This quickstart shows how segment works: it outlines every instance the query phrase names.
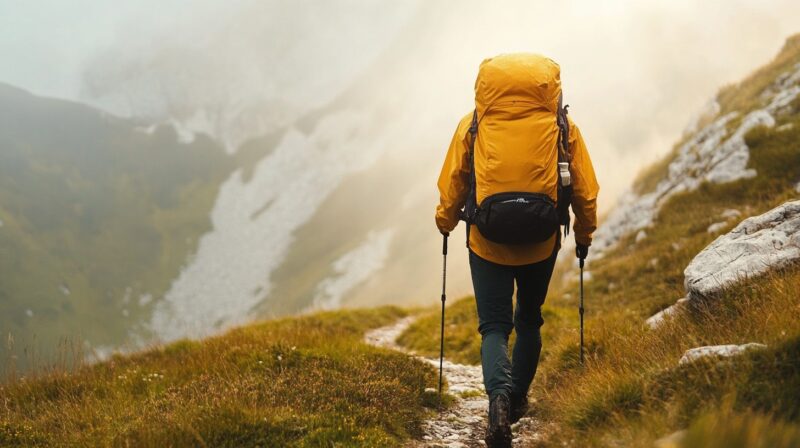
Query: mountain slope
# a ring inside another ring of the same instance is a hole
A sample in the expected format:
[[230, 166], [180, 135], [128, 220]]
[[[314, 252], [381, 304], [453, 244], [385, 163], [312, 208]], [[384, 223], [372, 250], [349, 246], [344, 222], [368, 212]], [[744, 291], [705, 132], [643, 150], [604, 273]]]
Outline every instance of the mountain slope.
[[[652, 330], [644, 321], [686, 295], [683, 271], [703, 248], [748, 216], [758, 215], [800, 195], [800, 35], [790, 39], [775, 60], [737, 85], [724, 89], [716, 99], [719, 106], [694, 133], [687, 134], [672, 155], [649, 172], [603, 223], [589, 258], [586, 291], [588, 356], [585, 368], [578, 366], [577, 274], [571, 253], [564, 253], [545, 306], [544, 351], [532, 393], [537, 417], [544, 418], [548, 444], [568, 446], [651, 446], [655, 440], [679, 430], [689, 429], [674, 436], [677, 446], [723, 446], [735, 439], [740, 446], [795, 446], [800, 440], [800, 407], [793, 397], [800, 395], [800, 324], [795, 317], [800, 303], [800, 268], [797, 264], [731, 285], [713, 300], [703, 301]], [[464, 362], [479, 363], [477, 324], [472, 298], [456, 302], [448, 311], [447, 353]], [[723, 362], [712, 360], [678, 365], [684, 351], [701, 345], [763, 343], [769, 347]], [[433, 311], [401, 336], [401, 342], [420, 353], [437, 353], [438, 311]], [[719, 178], [713, 175], [730, 155], [740, 175]], [[756, 125], [747, 124], [748, 117], [763, 117]]]
[[[153, 299], [164, 293], [186, 258], [195, 248], [198, 237], [210, 228], [208, 214], [222, 179], [234, 164], [214, 142], [202, 136], [190, 144], [181, 143], [171, 127], [160, 127], [145, 131], [131, 121], [120, 119], [76, 103], [37, 97], [9, 86], [0, 85], [0, 296], [0, 328], [4, 337], [14, 336], [14, 355], [34, 351], [48, 359], [61, 337], [84, 338], [94, 347], [123, 344], [134, 332], [146, 339], [147, 332], [140, 322], [149, 314]], [[20, 355], [15, 363], [22, 369], [30, 359]], [[0, 363], [7, 361], [9, 356], [1, 356]]]

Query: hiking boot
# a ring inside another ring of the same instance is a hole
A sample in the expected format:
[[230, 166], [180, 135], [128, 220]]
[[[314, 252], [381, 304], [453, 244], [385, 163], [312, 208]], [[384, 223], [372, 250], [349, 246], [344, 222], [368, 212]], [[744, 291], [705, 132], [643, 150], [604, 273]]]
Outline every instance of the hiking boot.
[[526, 415], [529, 409], [528, 399], [526, 395], [521, 395], [519, 396], [512, 394], [510, 400], [510, 420], [511, 424], [517, 423], [520, 419]]
[[510, 409], [510, 402], [508, 396], [503, 394], [497, 394], [491, 401], [489, 407], [489, 418], [485, 441], [488, 448], [511, 448], [512, 436], [509, 417]]

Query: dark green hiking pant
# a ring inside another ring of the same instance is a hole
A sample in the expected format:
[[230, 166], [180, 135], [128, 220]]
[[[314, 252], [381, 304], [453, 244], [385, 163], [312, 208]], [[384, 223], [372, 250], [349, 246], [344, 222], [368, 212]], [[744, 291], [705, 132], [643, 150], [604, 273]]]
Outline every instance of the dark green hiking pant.
[[[491, 398], [500, 393], [519, 396], [526, 395], [536, 372], [542, 345], [540, 329], [544, 322], [541, 312], [558, 252], [542, 262], [520, 266], [506, 266], [490, 262], [470, 252], [469, 258], [479, 320], [479, 331], [482, 335], [481, 356], [485, 389]], [[511, 362], [508, 355], [508, 338], [513, 328], [517, 333]], [[515, 309], [512, 304], [515, 280], [517, 287], [517, 304]]]

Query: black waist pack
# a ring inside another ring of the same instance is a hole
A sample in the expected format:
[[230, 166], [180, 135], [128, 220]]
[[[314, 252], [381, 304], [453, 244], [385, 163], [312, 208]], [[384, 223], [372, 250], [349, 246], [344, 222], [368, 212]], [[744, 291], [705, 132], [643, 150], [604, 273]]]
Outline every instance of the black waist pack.
[[555, 202], [547, 195], [541, 193], [505, 192], [492, 195], [484, 199], [475, 211], [473, 222], [484, 237], [492, 242], [513, 245], [520, 245], [538, 243], [545, 241], [554, 235], [558, 230], [560, 222]]

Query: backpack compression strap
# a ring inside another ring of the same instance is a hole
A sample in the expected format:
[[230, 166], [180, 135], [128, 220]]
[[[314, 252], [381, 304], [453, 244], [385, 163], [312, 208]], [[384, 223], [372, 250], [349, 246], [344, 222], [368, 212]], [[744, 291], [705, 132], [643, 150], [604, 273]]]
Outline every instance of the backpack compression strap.
[[569, 105], [563, 106], [563, 96], [560, 96], [559, 99], [557, 115], [557, 123], [560, 131], [561, 145], [561, 149], [563, 152], [563, 158], [566, 160], [562, 160], [562, 152], [559, 153], [559, 162], [564, 162], [571, 163], [572, 159], [572, 154], [569, 145], [569, 122], [567, 117]]

